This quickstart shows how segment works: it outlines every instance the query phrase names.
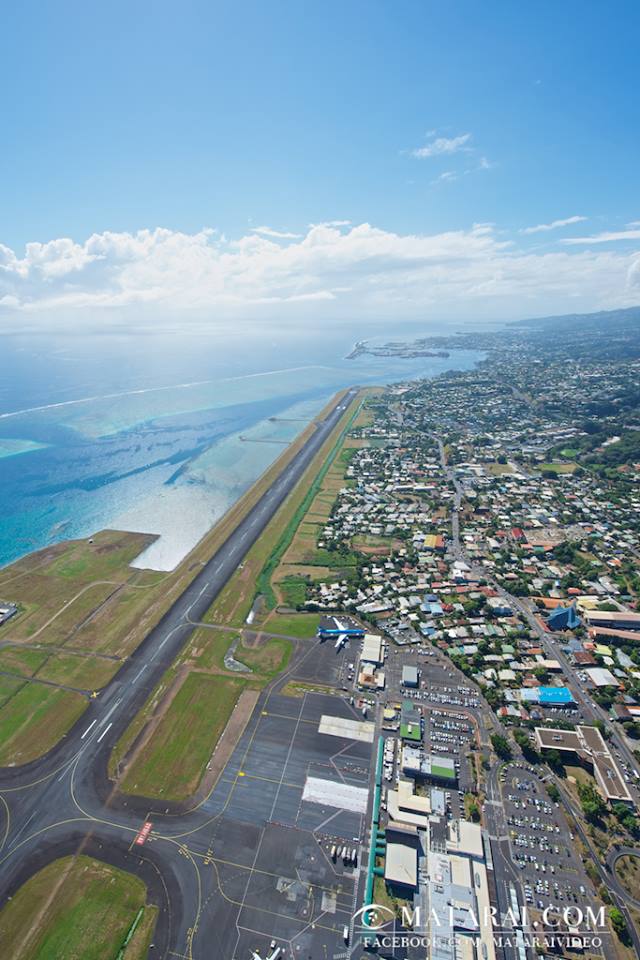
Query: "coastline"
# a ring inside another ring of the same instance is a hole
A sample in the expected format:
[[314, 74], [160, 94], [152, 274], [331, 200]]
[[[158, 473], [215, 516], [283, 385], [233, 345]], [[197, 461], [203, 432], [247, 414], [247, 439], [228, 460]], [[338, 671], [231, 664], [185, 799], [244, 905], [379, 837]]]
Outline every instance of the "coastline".
[[350, 353], [345, 356], [345, 360], [355, 360], [363, 356], [406, 360], [422, 358], [429, 358], [448, 359], [451, 355], [450, 350], [432, 350], [427, 348], [433, 338], [424, 337], [409, 341], [390, 341], [379, 346], [371, 345], [369, 340], [357, 340]]
[[[110, 374], [94, 385], [107, 395], [127, 393], [125, 399], [58, 406], [5, 423], [4, 436], [23, 437], [49, 446], [33, 451], [27, 463], [16, 456], [4, 459], [0, 490], [5, 516], [0, 535], [0, 562], [3, 566], [30, 552], [62, 540], [82, 538], [104, 528], [149, 532], [161, 538], [140, 563], [165, 572], [174, 568], [282, 451], [278, 444], [291, 441], [298, 430], [316, 415], [331, 395], [353, 383], [372, 385], [435, 377], [450, 369], [470, 369], [483, 358], [476, 349], [462, 351], [452, 360], [441, 359], [364, 356], [352, 362], [344, 359], [350, 341], [344, 336], [341, 343], [329, 341], [316, 356], [302, 355], [299, 344], [278, 358], [268, 354], [252, 359], [233, 354], [218, 388], [197, 387], [192, 391], [147, 387], [152, 372], [143, 370], [137, 382], [146, 393], [109, 389], [109, 385], [126, 386], [131, 376], [120, 382]], [[198, 383], [215, 370], [193, 354], [193, 344], [188, 344], [180, 366], [171, 371], [177, 383]], [[36, 407], [43, 394], [57, 399], [56, 378], [43, 379], [41, 395], [14, 395], [15, 407]], [[87, 388], [84, 376], [73, 391], [83, 398], [99, 394]], [[250, 364], [266, 369], [234, 378]], [[92, 356], [93, 343], [81, 343], [82, 356]], [[206, 389], [211, 406], [207, 408], [201, 392]], [[290, 372], [273, 377], [274, 372], [285, 368]], [[193, 359], [189, 377], [184, 365]], [[240, 442], [240, 435], [259, 442]], [[319, 361], [309, 368], [310, 358]], [[117, 423], [122, 432], [112, 432]]]

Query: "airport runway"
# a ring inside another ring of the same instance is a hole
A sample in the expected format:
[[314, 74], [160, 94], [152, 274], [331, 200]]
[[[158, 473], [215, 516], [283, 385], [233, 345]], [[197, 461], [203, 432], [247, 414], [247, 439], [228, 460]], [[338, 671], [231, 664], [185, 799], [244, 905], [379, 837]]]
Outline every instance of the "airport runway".
[[[276, 741], [290, 742], [286, 760], [275, 753], [273, 783], [280, 783], [268, 811], [257, 810], [240, 831], [231, 819], [220, 835], [219, 830], [238, 780], [239, 764], [265, 733], [265, 708], [285, 680], [280, 677], [262, 692], [249, 724], [210, 799], [193, 810], [166, 806], [150, 811], [148, 802], [115, 793], [106, 771], [111, 750], [226, 583], [298, 481], [359, 391], [352, 389], [340, 399], [272, 485], [232, 533], [63, 740], [46, 756], [24, 766], [0, 769], [0, 907], [33, 873], [57, 857], [81, 851], [141, 875], [160, 911], [151, 956], [202, 959], [211, 955], [212, 922], [233, 926], [226, 953], [217, 955], [232, 959], [244, 934], [238, 923], [239, 913], [247, 908], [247, 894], [256, 875], [268, 876], [269, 870], [257, 867], [260, 851], [275, 828], [271, 820], [287, 817], [306, 838], [313, 837], [314, 825], [299, 820], [292, 783], [291, 759], [299, 749], [305, 765], [324, 764], [327, 738], [301, 737], [303, 711], [308, 711], [307, 696], [280, 706], [281, 713], [288, 705], [291, 716], [282, 715]], [[333, 943], [353, 904], [311, 895], [307, 903], [304, 894], [335, 880], [326, 864], [319, 862], [299, 890], [299, 914], [290, 920], [290, 934], [299, 946], [325, 937]], [[318, 657], [327, 657], [327, 672], [337, 671], [344, 656], [316, 642], [298, 642], [286, 676], [317, 670]], [[338, 740], [335, 747], [366, 765], [364, 752]], [[142, 845], [134, 842], [145, 821], [153, 824], [149, 838]], [[335, 699], [336, 709], [350, 711], [344, 701]], [[348, 878], [340, 877], [340, 889], [349, 890]], [[341, 829], [354, 831], [355, 825], [349, 821]], [[261, 788], [263, 798], [270, 794], [266, 786]]]

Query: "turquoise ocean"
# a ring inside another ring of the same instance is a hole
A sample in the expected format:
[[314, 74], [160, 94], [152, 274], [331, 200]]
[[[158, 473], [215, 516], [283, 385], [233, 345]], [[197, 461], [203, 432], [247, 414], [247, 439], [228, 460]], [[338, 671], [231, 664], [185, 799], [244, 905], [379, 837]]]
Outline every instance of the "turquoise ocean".
[[160, 536], [137, 560], [136, 565], [166, 570], [174, 566], [340, 388], [355, 384], [383, 384], [473, 367], [483, 355], [473, 350], [453, 350], [449, 358], [388, 359], [366, 356], [353, 360], [345, 359], [357, 339], [382, 342], [448, 331], [430, 325], [406, 327], [334, 326], [312, 330], [259, 324], [221, 333], [123, 333], [52, 336], [2, 336], [2, 379], [0, 383], [0, 565], [59, 540], [85, 536], [107, 527], [154, 533]]

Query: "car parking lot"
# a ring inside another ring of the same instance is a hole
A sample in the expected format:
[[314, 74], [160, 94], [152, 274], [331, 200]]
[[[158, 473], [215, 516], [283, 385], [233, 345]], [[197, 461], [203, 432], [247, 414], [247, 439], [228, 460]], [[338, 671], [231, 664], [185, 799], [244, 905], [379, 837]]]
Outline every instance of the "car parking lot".
[[[414, 702], [422, 715], [421, 722], [424, 752], [449, 757], [454, 761], [458, 783], [453, 791], [453, 798], [450, 803], [457, 815], [463, 806], [461, 796], [458, 804], [458, 787], [462, 793], [475, 789], [475, 771], [467, 755], [477, 747], [477, 712], [481, 707], [481, 699], [478, 690], [462, 678], [441, 652], [428, 645], [398, 647], [391, 642], [387, 647], [384, 668], [386, 681], [383, 695], [367, 692], [372, 699], [384, 699], [384, 703], [400, 705], [404, 701]], [[398, 779], [397, 761], [401, 758], [399, 745], [394, 756], [385, 762], [384, 779], [390, 785]], [[403, 669], [407, 666], [417, 667], [418, 687], [407, 686], [403, 681]], [[353, 684], [354, 666], [346, 663], [344, 676]], [[385, 729], [398, 730], [394, 725]]]
[[463, 793], [472, 789], [474, 785], [474, 777], [469, 763], [468, 754], [476, 745], [476, 733], [474, 725], [467, 714], [431, 707], [425, 709], [425, 748], [427, 752], [450, 757], [454, 760], [459, 789]]
[[503, 803], [510, 843], [512, 860], [520, 873], [525, 901], [529, 909], [543, 910], [548, 907], [560, 910], [569, 904], [580, 904], [585, 908], [589, 900], [590, 885], [581, 861], [569, 841], [573, 840], [561, 808], [549, 798], [543, 782], [535, 768], [513, 763], [504, 766], [500, 777]]
[[[396, 694], [404, 698], [472, 709], [476, 709], [481, 701], [477, 688], [465, 681], [445, 657], [438, 651], [429, 646], [398, 647], [390, 644], [385, 665], [386, 685], [387, 695]], [[403, 666], [416, 666], [419, 674], [419, 684], [417, 688], [405, 687], [402, 682], [402, 670]]]

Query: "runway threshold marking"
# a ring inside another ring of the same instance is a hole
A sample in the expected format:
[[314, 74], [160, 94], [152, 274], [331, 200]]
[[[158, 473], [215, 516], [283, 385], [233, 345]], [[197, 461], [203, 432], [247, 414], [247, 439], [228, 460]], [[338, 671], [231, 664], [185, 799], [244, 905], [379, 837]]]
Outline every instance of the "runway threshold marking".
[[92, 728], [97, 722], [97, 718], [92, 721], [92, 722], [86, 729], [82, 735], [81, 734], [81, 739], [85, 738]]
[[102, 740], [106, 735], [113, 724], [110, 722], [98, 738], [96, 743], [100, 743]]

